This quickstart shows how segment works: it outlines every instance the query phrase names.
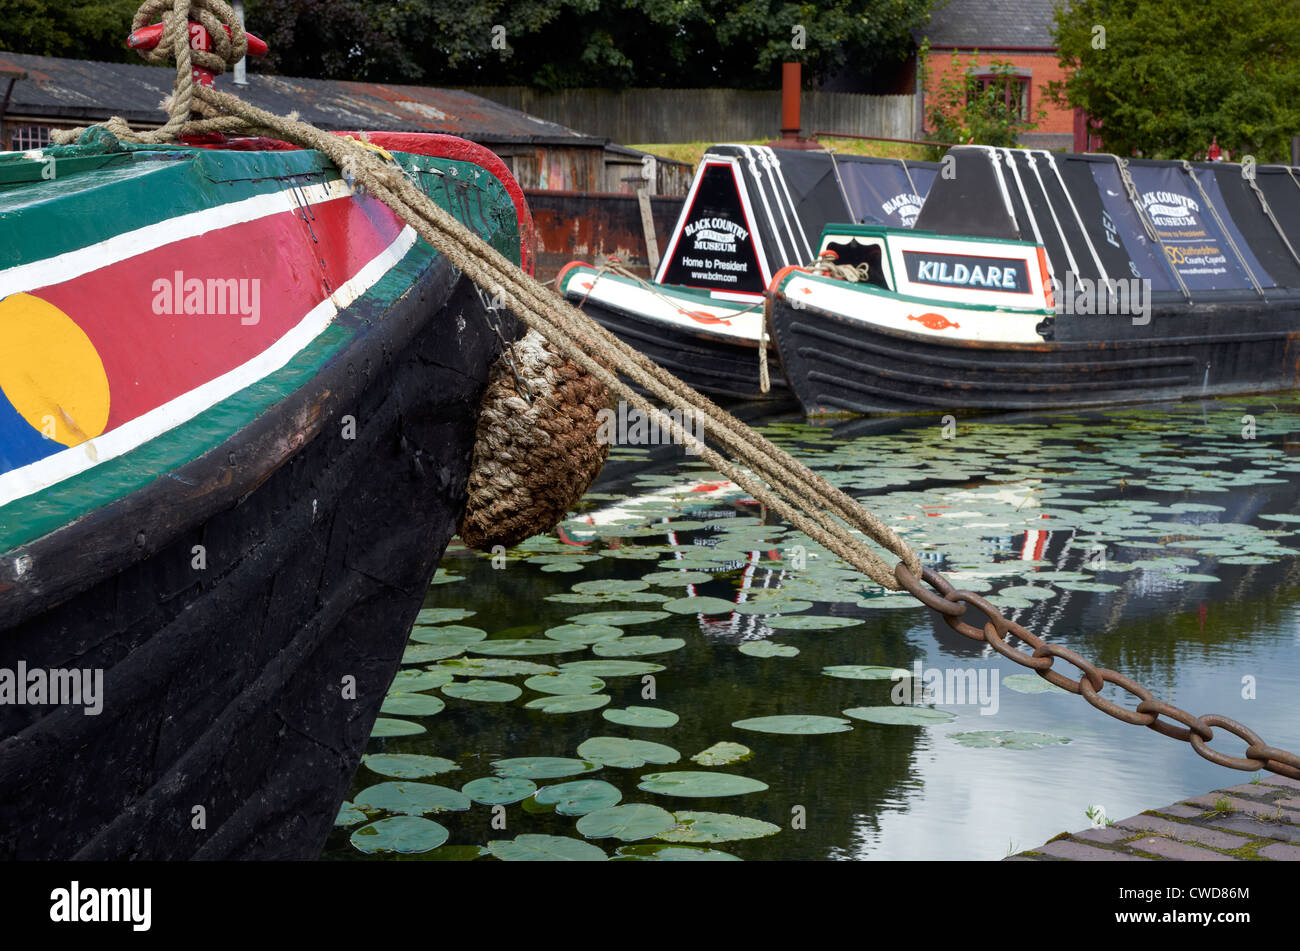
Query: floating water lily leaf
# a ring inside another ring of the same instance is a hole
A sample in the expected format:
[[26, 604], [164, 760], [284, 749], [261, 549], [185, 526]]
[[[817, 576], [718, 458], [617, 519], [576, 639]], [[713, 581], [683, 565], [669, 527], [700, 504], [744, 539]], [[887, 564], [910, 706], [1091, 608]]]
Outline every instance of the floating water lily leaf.
[[412, 631], [412, 639], [423, 644], [446, 646], [465, 646], [479, 642], [487, 638], [487, 632], [481, 629], [462, 625], [446, 625], [434, 627], [419, 627]]
[[354, 799], [354, 804], [363, 809], [381, 809], [388, 812], [411, 815], [464, 810], [470, 808], [470, 800], [459, 791], [447, 787], [417, 782], [384, 782], [364, 789]]
[[646, 804], [626, 804], [590, 811], [578, 821], [576, 827], [579, 833], [590, 839], [616, 838], [622, 841], [633, 841], [653, 837], [674, 827], [677, 822], [671, 812], [654, 805]]
[[367, 820], [367, 814], [358, 808], [351, 801], [344, 801], [341, 805], [334, 823], [335, 827], [348, 827]]
[[879, 724], [923, 726], [946, 722], [955, 718], [954, 714], [925, 707], [907, 706], [890, 706], [859, 707], [843, 710], [844, 715], [860, 720]]
[[665, 670], [664, 666], [649, 662], [621, 660], [612, 659], [569, 662], [561, 665], [561, 669], [568, 672], [581, 673], [599, 677], [636, 676], [655, 673]]
[[[1056, 592], [1049, 588], [1029, 585], [1019, 585], [1001, 589], [998, 593], [997, 597], [1009, 597], [1018, 599], [1039, 600], [1048, 599], [1056, 596]], [[1112, 565], [1113, 570], [1125, 570], [1126, 566], [1118, 568]]]
[[378, 717], [371, 732], [371, 737], [376, 738], [406, 736], [422, 734], [426, 732], [426, 727], [420, 724], [398, 719]]
[[588, 644], [611, 640], [620, 637], [623, 632], [621, 628], [599, 624], [577, 624], [572, 623], [547, 629], [544, 633], [546, 637], [563, 642], [583, 644]]
[[551, 674], [542, 674], [531, 677], [525, 681], [524, 686], [535, 691], [552, 695], [587, 695], [597, 693], [605, 688], [605, 682], [598, 677], [570, 671], [563, 671]]
[[582, 624], [596, 624], [615, 627], [620, 627], [646, 623], [664, 619], [669, 616], [665, 611], [631, 610], [627, 611], [599, 612], [577, 615], [568, 619], [572, 622]]
[[1003, 748], [1020, 750], [1037, 749], [1050, 745], [1065, 744], [1070, 742], [1069, 738], [1034, 732], [1006, 731], [978, 731], [950, 734], [951, 738], [964, 746], [975, 748]]
[[780, 715], [738, 720], [731, 725], [736, 728], [757, 732], [778, 734], [801, 735], [836, 733], [850, 731], [852, 727], [849, 721], [836, 717], [809, 715]]
[[603, 711], [602, 715], [604, 719], [623, 725], [653, 728], [666, 728], [675, 725], [679, 720], [678, 714], [659, 708], [634, 706], [623, 709], [608, 709]]
[[509, 778], [549, 779], [584, 774], [601, 768], [600, 764], [588, 760], [562, 757], [535, 757], [503, 758], [492, 763], [492, 768], [499, 776]]
[[1179, 573], [1170, 575], [1170, 579], [1186, 583], [1212, 583], [1221, 580], [1216, 576], [1207, 574], [1191, 573]]
[[511, 840], [498, 840], [487, 843], [487, 850], [497, 858], [506, 861], [605, 861], [608, 857], [604, 851], [588, 842], [574, 838], [550, 835], [522, 834]]
[[799, 630], [826, 630], [860, 625], [864, 623], [862, 619], [834, 616], [827, 616], [797, 615], [791, 616], [783, 615], [769, 618], [765, 622], [768, 626], [776, 629]]
[[412, 693], [390, 692], [385, 698], [380, 709], [382, 713], [403, 716], [431, 716], [440, 713], [445, 707], [445, 702], [439, 697], [418, 693]]
[[761, 658], [782, 657], [792, 657], [799, 655], [799, 649], [791, 645], [780, 644], [766, 640], [755, 640], [742, 643], [738, 649], [740, 653]]
[[629, 580], [605, 579], [580, 582], [575, 584], [571, 587], [572, 591], [585, 594], [600, 596], [613, 596], [626, 593], [643, 591], [649, 587], [649, 583], [643, 580]]
[[728, 741], [721, 741], [698, 753], [691, 757], [692, 761], [704, 766], [722, 766], [751, 759], [753, 751], [744, 745]]
[[519, 697], [522, 693], [522, 689], [514, 684], [490, 680], [471, 680], [463, 683], [458, 682], [449, 684], [442, 688], [444, 695], [460, 699], [483, 702], [509, 702]]
[[644, 636], [626, 636], [613, 640], [596, 643], [592, 648], [593, 653], [601, 657], [619, 657], [642, 656], [675, 651], [685, 646], [685, 640], [678, 638], [668, 638], [652, 635]]
[[728, 814], [691, 811], [679, 811], [673, 814], [676, 821], [675, 827], [655, 837], [665, 842], [708, 843], [735, 841], [766, 837], [782, 831], [779, 826], [756, 819]]
[[610, 861], [742, 861], [736, 856], [719, 850], [667, 845], [642, 844], [620, 847]]
[[1001, 678], [1001, 684], [1014, 691], [1027, 694], [1053, 693], [1068, 694], [1067, 691], [1034, 674], [1030, 673], [1005, 676]]
[[644, 575], [641, 580], [649, 584], [666, 587], [673, 586], [681, 586], [705, 583], [716, 577], [710, 572], [681, 570], [679, 571], [657, 571]]
[[461, 620], [476, 615], [476, 611], [463, 608], [427, 608], [420, 611], [415, 622], [416, 625], [429, 625]]
[[565, 714], [597, 709], [609, 703], [611, 699], [607, 694], [596, 695], [552, 695], [535, 698], [524, 705], [526, 709], [539, 710], [548, 714]]
[[382, 819], [356, 830], [350, 837], [351, 844], [362, 852], [367, 854], [386, 853], [410, 854], [430, 851], [444, 844], [450, 836], [448, 830], [436, 822], [415, 816], [400, 815]]
[[664, 610], [678, 614], [719, 614], [730, 613], [736, 606], [733, 602], [714, 597], [700, 596], [698, 597], [686, 597], [668, 601], [663, 604]]
[[430, 582], [430, 586], [441, 584], [452, 583], [465, 580], [463, 576], [450, 573], [439, 567]]
[[415, 754], [386, 754], [369, 754], [362, 757], [362, 763], [373, 772], [382, 775], [402, 779], [418, 779], [452, 771], [459, 770], [460, 766], [451, 760], [440, 757]]
[[845, 679], [868, 680], [898, 680], [911, 677], [911, 672], [902, 668], [868, 665], [837, 665], [822, 668], [822, 673], [827, 676]]
[[506, 658], [474, 657], [441, 661], [437, 667], [450, 670], [461, 676], [476, 677], [508, 677], [556, 672], [556, 668], [545, 664]]
[[577, 749], [578, 755], [584, 759], [610, 766], [625, 768], [635, 768], [649, 763], [668, 764], [678, 762], [681, 753], [671, 747], [650, 741], [617, 737], [601, 736], [587, 739]]
[[399, 670], [390, 688], [391, 692], [406, 693], [423, 691], [437, 688], [451, 682], [454, 678], [454, 674], [449, 670], [439, 668], [427, 670]]
[[495, 805], [516, 803], [528, 798], [537, 790], [537, 785], [528, 779], [515, 777], [484, 777], [470, 782], [461, 787], [461, 792], [474, 802], [487, 805]]
[[512, 638], [489, 640], [470, 645], [469, 649], [472, 653], [493, 656], [526, 656], [561, 653], [584, 650], [584, 644], [567, 642], [549, 638]]
[[638, 788], [644, 791], [665, 795], [692, 798], [712, 798], [746, 794], [769, 789], [766, 783], [747, 777], [717, 772], [677, 771], [642, 775]]
[[1119, 590], [1121, 586], [1114, 584], [1095, 582], [1069, 581], [1061, 581], [1056, 582], [1057, 586], [1065, 590], [1087, 592], [1107, 592]]
[[555, 806], [555, 811], [562, 815], [579, 816], [615, 805], [623, 797], [618, 788], [602, 780], [589, 779], [571, 781], [541, 788], [534, 796], [535, 801], [543, 804]]
[[734, 605], [734, 610], [738, 613], [748, 615], [778, 615], [793, 614], [811, 608], [814, 604], [809, 601], [773, 597], [767, 598], [756, 596], [753, 600]]
[[421, 664], [426, 664], [454, 657], [463, 653], [466, 648], [462, 645], [449, 645], [414, 643], [407, 646], [404, 651], [401, 661], [402, 665]]

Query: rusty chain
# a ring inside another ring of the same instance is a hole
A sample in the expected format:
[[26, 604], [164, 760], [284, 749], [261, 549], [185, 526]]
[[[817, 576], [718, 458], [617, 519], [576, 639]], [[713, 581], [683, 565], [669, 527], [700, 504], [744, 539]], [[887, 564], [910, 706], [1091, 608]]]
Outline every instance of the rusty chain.
[[[901, 561], [895, 569], [895, 578], [903, 588], [928, 607], [940, 614], [949, 627], [963, 636], [989, 645], [999, 654], [1033, 671], [1051, 684], [1083, 697], [1092, 706], [1123, 722], [1146, 727], [1171, 738], [1188, 742], [1200, 756], [1218, 765], [1245, 771], [1265, 770], [1300, 781], [1300, 755], [1266, 745], [1260, 736], [1239, 722], [1218, 714], [1195, 716], [1167, 702], [1156, 700], [1150, 691], [1123, 674], [1097, 666], [1073, 650], [1048, 643], [1024, 627], [1004, 617], [997, 607], [973, 592], [957, 589], [936, 570], [923, 566], [920, 580]], [[1247, 743], [1245, 757], [1230, 756], [1210, 748], [1214, 727], [1222, 728]], [[1139, 700], [1134, 710], [1100, 696], [1106, 684], [1113, 684]], [[982, 630], [961, 619], [972, 605], [989, 619]], [[1081, 672], [1076, 681], [1052, 667], [1058, 658]], [[1007, 644], [1010, 635], [1032, 648], [1032, 654]]]

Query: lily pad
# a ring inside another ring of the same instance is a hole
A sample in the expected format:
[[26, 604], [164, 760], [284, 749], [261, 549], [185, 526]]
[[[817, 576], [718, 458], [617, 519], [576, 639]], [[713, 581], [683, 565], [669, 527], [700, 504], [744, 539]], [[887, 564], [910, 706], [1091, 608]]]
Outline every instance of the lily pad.
[[864, 623], [862, 619], [827, 615], [780, 615], [766, 619], [765, 623], [771, 628], [789, 630], [826, 630], [856, 626]]
[[827, 676], [845, 679], [866, 680], [898, 680], [911, 677], [911, 672], [902, 668], [868, 665], [837, 665], [822, 668], [822, 673]]
[[714, 798], [760, 792], [769, 788], [766, 783], [747, 777], [718, 772], [676, 771], [641, 775], [638, 788], [644, 791], [664, 795], [691, 798]]
[[545, 637], [568, 643], [589, 644], [611, 640], [621, 637], [623, 633], [621, 628], [600, 624], [577, 624], [571, 623], [547, 629], [544, 633]]
[[570, 622], [582, 624], [596, 624], [605, 626], [620, 627], [636, 625], [661, 620], [669, 616], [665, 611], [635, 610], [628, 611], [598, 612], [579, 615], [569, 618]]
[[570, 837], [534, 834], [522, 834], [511, 840], [490, 841], [487, 845], [488, 851], [498, 859], [506, 861], [605, 861], [608, 857], [604, 851], [588, 842]]
[[427, 608], [421, 610], [417, 616], [415, 625], [426, 625], [441, 624], [447, 622], [462, 620], [476, 614], [476, 611], [463, 608]]
[[849, 721], [841, 718], [813, 715], [781, 715], [746, 719], [733, 722], [732, 727], [757, 732], [793, 735], [807, 735], [845, 732], [853, 729]]
[[391, 692], [385, 698], [380, 709], [382, 713], [403, 716], [430, 716], [438, 714], [445, 708], [445, 702], [439, 697], [418, 693], [411, 693]]
[[642, 844], [620, 847], [610, 861], [742, 861], [739, 857], [719, 850], [667, 845]]
[[622, 709], [610, 709], [603, 711], [602, 716], [606, 720], [623, 725], [653, 728], [670, 728], [679, 722], [678, 714], [659, 708], [634, 706]]
[[1052, 745], [1066, 744], [1070, 742], [1069, 738], [1040, 733], [1015, 731], [977, 731], [951, 734], [951, 738], [963, 746], [974, 748], [1002, 748], [1020, 750], [1037, 749]]
[[456, 675], [472, 677], [508, 677], [556, 672], [556, 668], [548, 665], [507, 658], [475, 657], [441, 661], [437, 667], [453, 671]]
[[576, 827], [578, 832], [589, 839], [614, 838], [624, 841], [633, 841], [654, 837], [676, 826], [676, 820], [672, 813], [655, 805], [645, 804], [625, 804], [591, 811], [578, 820]]
[[522, 689], [514, 684], [498, 681], [477, 679], [462, 683], [457, 682], [446, 685], [442, 689], [445, 695], [459, 699], [483, 702], [509, 702], [519, 697], [522, 693]]
[[525, 687], [538, 692], [553, 695], [588, 695], [597, 693], [605, 688], [605, 682], [598, 677], [570, 671], [562, 671], [551, 674], [541, 674], [528, 678], [524, 683]]
[[388, 812], [411, 815], [464, 810], [470, 808], [470, 800], [459, 791], [447, 787], [417, 782], [384, 782], [364, 789], [354, 799], [354, 804], [363, 809], [381, 809]]
[[468, 649], [476, 654], [507, 657], [552, 654], [583, 650], [586, 645], [542, 637], [544, 638], [518, 638], [489, 640], [470, 645]]
[[752, 818], [720, 813], [689, 811], [679, 811], [673, 814], [676, 821], [674, 828], [658, 835], [659, 840], [678, 843], [710, 843], [736, 841], [760, 838], [773, 835], [781, 831], [780, 826]]
[[1001, 684], [1011, 690], [1022, 693], [1029, 694], [1051, 693], [1068, 694], [1069, 692], [1034, 674], [1030, 673], [1009, 675], [1001, 678]]
[[750, 759], [754, 752], [744, 745], [728, 741], [721, 741], [698, 753], [691, 757], [692, 761], [704, 766], [723, 766]]
[[401, 661], [401, 665], [426, 664], [454, 657], [463, 653], [465, 649], [464, 645], [412, 643], [408, 645], [404, 650]]
[[390, 688], [391, 692], [404, 693], [419, 692], [438, 688], [454, 680], [454, 675], [451, 671], [444, 669], [432, 669], [430, 670], [399, 670]]
[[526, 709], [539, 710], [548, 714], [566, 714], [586, 711], [600, 708], [609, 703], [611, 699], [607, 694], [596, 695], [551, 695], [535, 698], [524, 705]]
[[844, 715], [860, 720], [880, 724], [921, 726], [932, 725], [955, 719], [955, 714], [926, 707], [897, 705], [899, 706], [888, 706], [859, 707], [843, 710]]
[[426, 732], [426, 727], [420, 724], [394, 718], [378, 717], [375, 722], [370, 735], [374, 738], [379, 738], [418, 735]]
[[493, 770], [501, 777], [512, 778], [546, 779], [567, 777], [591, 772], [601, 768], [601, 764], [583, 759], [560, 757], [533, 756], [502, 759], [496, 761], [491, 764]]
[[792, 657], [799, 655], [799, 649], [791, 645], [780, 644], [766, 640], [755, 640], [742, 643], [738, 649], [740, 653], [761, 658], [782, 657]]
[[587, 739], [577, 748], [578, 756], [603, 765], [624, 768], [637, 768], [647, 763], [670, 764], [680, 760], [680, 753], [671, 747], [650, 741], [617, 737], [601, 736]]
[[666, 669], [664, 666], [649, 662], [610, 659], [569, 662], [561, 665], [562, 671], [578, 673], [599, 677], [636, 676], [660, 672]]
[[656, 571], [642, 576], [642, 581], [658, 586], [667, 587], [706, 583], [716, 577], [710, 572], [682, 570], [680, 571]]
[[735, 603], [714, 597], [701, 596], [681, 598], [668, 601], [663, 604], [664, 610], [677, 614], [722, 614], [731, 613], [736, 607]]
[[362, 852], [367, 854], [386, 853], [412, 854], [431, 851], [444, 844], [449, 838], [448, 830], [436, 822], [416, 816], [401, 815], [386, 818], [362, 827], [353, 832], [350, 838], [352, 845]]
[[686, 646], [682, 638], [668, 638], [652, 635], [645, 636], [626, 636], [613, 640], [596, 643], [592, 648], [592, 652], [600, 657], [622, 657], [641, 656], [674, 651]]
[[371, 771], [381, 775], [402, 779], [420, 779], [451, 771], [459, 770], [460, 766], [451, 760], [427, 755], [411, 754], [385, 754], [369, 754], [362, 757], [362, 763]]
[[535, 793], [538, 787], [529, 779], [514, 777], [484, 777], [470, 782], [461, 787], [461, 792], [474, 802], [487, 805], [511, 804], [522, 801]]
[[365, 821], [369, 818], [365, 812], [358, 808], [351, 801], [343, 801], [334, 822], [335, 827], [345, 828]]
[[555, 806], [555, 811], [561, 815], [582, 816], [599, 809], [604, 809], [618, 803], [622, 796], [618, 788], [607, 782], [593, 779], [566, 782], [544, 787], [533, 796], [538, 803]]
[[412, 631], [412, 639], [422, 644], [448, 646], [465, 646], [485, 640], [488, 632], [478, 628], [460, 625], [445, 625], [432, 627], [419, 627]]

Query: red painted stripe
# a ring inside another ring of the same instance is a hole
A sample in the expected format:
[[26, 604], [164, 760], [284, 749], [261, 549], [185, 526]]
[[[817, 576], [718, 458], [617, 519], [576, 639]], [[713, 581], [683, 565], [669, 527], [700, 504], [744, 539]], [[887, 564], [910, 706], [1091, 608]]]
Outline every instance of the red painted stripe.
[[[270, 346], [395, 239], [401, 225], [387, 208], [375, 200], [343, 197], [309, 207], [310, 221], [304, 221], [301, 211], [280, 213], [188, 238], [98, 269], [67, 282], [32, 291], [69, 315], [89, 337], [104, 364], [110, 388], [110, 413], [106, 429], [112, 429], [243, 364]], [[161, 293], [175, 311], [177, 272], [182, 275], [182, 296], [187, 281], [229, 280], [242, 282], [245, 304], [257, 303], [257, 323], [243, 324], [240, 301], [226, 302], [225, 313], [179, 314], [154, 313]]]

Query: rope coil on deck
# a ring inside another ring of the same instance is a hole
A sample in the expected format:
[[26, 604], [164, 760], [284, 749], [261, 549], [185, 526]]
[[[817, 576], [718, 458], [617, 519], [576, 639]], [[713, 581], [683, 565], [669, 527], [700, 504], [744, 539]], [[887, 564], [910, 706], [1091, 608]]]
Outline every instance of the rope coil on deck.
[[[354, 140], [345, 140], [290, 117], [277, 116], [193, 81], [185, 26], [192, 10], [209, 11], [231, 28], [232, 45], [219, 58], [230, 64], [244, 30], [224, 0], [173, 0], [166, 30], [179, 65], [168, 123], [154, 132], [135, 133], [117, 116], [103, 124], [123, 141], [158, 142], [179, 136], [211, 133], [266, 134], [325, 154], [353, 181], [380, 200], [482, 289], [489, 289], [517, 317], [570, 364], [654, 421], [657, 425], [798, 530], [886, 588], [907, 591], [939, 613], [952, 628], [1075, 693], [1114, 716], [1188, 742], [1206, 759], [1236, 769], [1264, 769], [1300, 780], [1300, 756], [1268, 745], [1239, 723], [1217, 715], [1195, 716], [1153, 699], [1135, 683], [1042, 639], [1002, 616], [995, 606], [969, 591], [958, 590], [932, 568], [922, 569], [918, 555], [895, 531], [839, 489], [543, 287], [435, 203], [405, 176], [401, 168]], [[484, 496], [488, 507], [512, 496], [516, 459], [502, 468], [482, 470], [488, 486], [501, 479], [495, 495]], [[1247, 742], [1246, 757], [1229, 757], [1207, 747], [1217, 725]], [[1096, 696], [1109, 682], [1139, 697], [1136, 713]], [[518, 355], [558, 372], [539, 344], [530, 344]], [[513, 403], [507, 394], [487, 404], [503, 425]], [[983, 630], [959, 620], [971, 605], [990, 618]], [[1050, 669], [1058, 657], [1083, 672], [1076, 682]], [[732, 458], [701, 442], [682, 422], [689, 418]], [[662, 404], [688, 408], [669, 415], [621, 379], [619, 373]], [[591, 409], [596, 400], [594, 387], [575, 394], [575, 405]], [[54, 135], [64, 144], [96, 132], [79, 128]], [[147, 17], [167, 0], [147, 0], [136, 20]], [[1008, 634], [1031, 646], [1031, 655], [1004, 644]], [[555, 429], [560, 445], [572, 448], [576, 436]], [[900, 559], [894, 569], [866, 540]], [[1185, 730], [1160, 720], [1162, 714], [1184, 724]], [[514, 451], [538, 448], [518, 439]], [[212, 116], [191, 121], [191, 112]], [[494, 374], [494, 386], [505, 378]]]

